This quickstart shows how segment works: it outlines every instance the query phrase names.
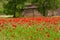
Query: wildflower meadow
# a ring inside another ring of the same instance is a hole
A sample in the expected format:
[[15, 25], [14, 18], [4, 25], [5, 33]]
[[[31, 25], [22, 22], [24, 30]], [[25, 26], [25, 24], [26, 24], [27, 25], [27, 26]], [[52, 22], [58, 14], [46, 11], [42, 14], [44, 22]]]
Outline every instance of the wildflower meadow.
[[0, 18], [0, 40], [60, 40], [60, 17], [54, 17], [48, 18], [44, 17], [41, 17], [37, 18]]

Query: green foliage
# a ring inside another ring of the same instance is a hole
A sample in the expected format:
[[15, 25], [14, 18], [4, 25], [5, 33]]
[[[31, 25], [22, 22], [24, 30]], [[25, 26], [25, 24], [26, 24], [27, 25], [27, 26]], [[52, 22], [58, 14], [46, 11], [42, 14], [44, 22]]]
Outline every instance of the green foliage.
[[[46, 10], [54, 10], [58, 8], [58, 3], [60, 5], [58, 2], [58, 0], [45, 0], [41, 1], [40, 2], [38, 1], [39, 6], [38, 4], [38, 10], [42, 13], [43, 13], [44, 16], [47, 16], [48, 12], [47, 14], [48, 11]], [[59, 0], [59, 2], [60, 2], [60, 1]], [[42, 2], [42, 3], [41, 4], [41, 2]]]
[[[11, 14], [12, 15], [13, 13], [14, 17], [16, 17], [15, 13], [16, 14], [16, 12], [19, 12], [19, 10], [21, 10], [21, 8], [23, 8], [24, 7], [24, 3], [26, 0], [8, 0], [8, 3], [6, 5], [4, 5], [4, 13], [6, 13], [6, 14]], [[17, 7], [17, 6], [19, 6]], [[20, 7], [22, 7], [20, 8]]]
[[5, 6], [4, 4], [4, 13], [9, 14], [13, 14], [15, 18], [16, 14], [15, 16], [16, 12], [17, 12], [21, 14], [20, 12], [22, 8], [23, 10], [26, 5], [25, 4], [26, 2], [34, 4], [36, 3], [38, 7], [37, 6], [38, 11], [42, 13], [44, 15], [42, 16], [47, 16], [47, 10], [53, 10], [57, 9], [60, 5], [60, 0], [8, 0], [8, 2]]
[[2, 0], [0, 0], [1, 3]]

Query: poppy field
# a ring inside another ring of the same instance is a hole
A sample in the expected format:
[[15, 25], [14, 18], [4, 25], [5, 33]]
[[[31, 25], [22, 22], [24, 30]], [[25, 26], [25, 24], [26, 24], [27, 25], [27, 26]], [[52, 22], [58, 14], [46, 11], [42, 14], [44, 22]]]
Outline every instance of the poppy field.
[[0, 18], [0, 40], [60, 40], [60, 17], [53, 17], [49, 18], [45, 17], [41, 17], [37, 18]]

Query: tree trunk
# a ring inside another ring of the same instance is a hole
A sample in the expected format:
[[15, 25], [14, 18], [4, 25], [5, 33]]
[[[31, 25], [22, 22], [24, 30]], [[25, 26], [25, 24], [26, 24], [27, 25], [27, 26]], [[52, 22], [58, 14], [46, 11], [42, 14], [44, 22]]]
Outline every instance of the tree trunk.
[[47, 16], [48, 12], [45, 6], [43, 6], [43, 16]]
[[16, 17], [16, 5], [17, 5], [15, 0], [13, 0], [14, 2], [13, 6], [14, 4], [14, 15], [13, 13], [14, 16], [12, 17]]
[[17, 17], [15, 15], [15, 11], [14, 13], [14, 16], [12, 17]]
[[47, 16], [48, 12], [47, 7], [47, 2], [45, 0], [43, 4], [42, 3], [43, 11], [43, 16]]

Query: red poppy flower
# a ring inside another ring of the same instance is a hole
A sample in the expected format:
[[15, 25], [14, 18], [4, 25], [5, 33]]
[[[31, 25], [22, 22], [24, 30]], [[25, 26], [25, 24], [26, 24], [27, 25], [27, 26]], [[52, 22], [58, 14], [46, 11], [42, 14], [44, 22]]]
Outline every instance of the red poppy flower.
[[47, 31], [46, 33], [46, 36], [49, 37], [50, 37], [50, 35]]
[[10, 37], [14, 38], [16, 36], [13, 35]]
[[50, 37], [50, 34], [47, 34], [47, 37]]
[[10, 30], [10, 32], [13, 32], [13, 30]]
[[4, 25], [1, 25], [1, 28], [4, 29]]
[[51, 26], [47, 26], [48, 29], [51, 29], [53, 27]]
[[57, 24], [59, 23], [56, 21], [54, 21], [55, 26]]
[[55, 40], [59, 40], [59, 38], [55, 38]]
[[31, 39], [34, 37], [30, 36]]
[[37, 33], [38, 32], [38, 28], [36, 28]]
[[11, 26], [16, 28], [17, 26], [15, 24], [11, 24], [13, 25]]
[[45, 29], [41, 27], [40, 30], [43, 31]]
[[0, 33], [2, 31], [0, 28]]

